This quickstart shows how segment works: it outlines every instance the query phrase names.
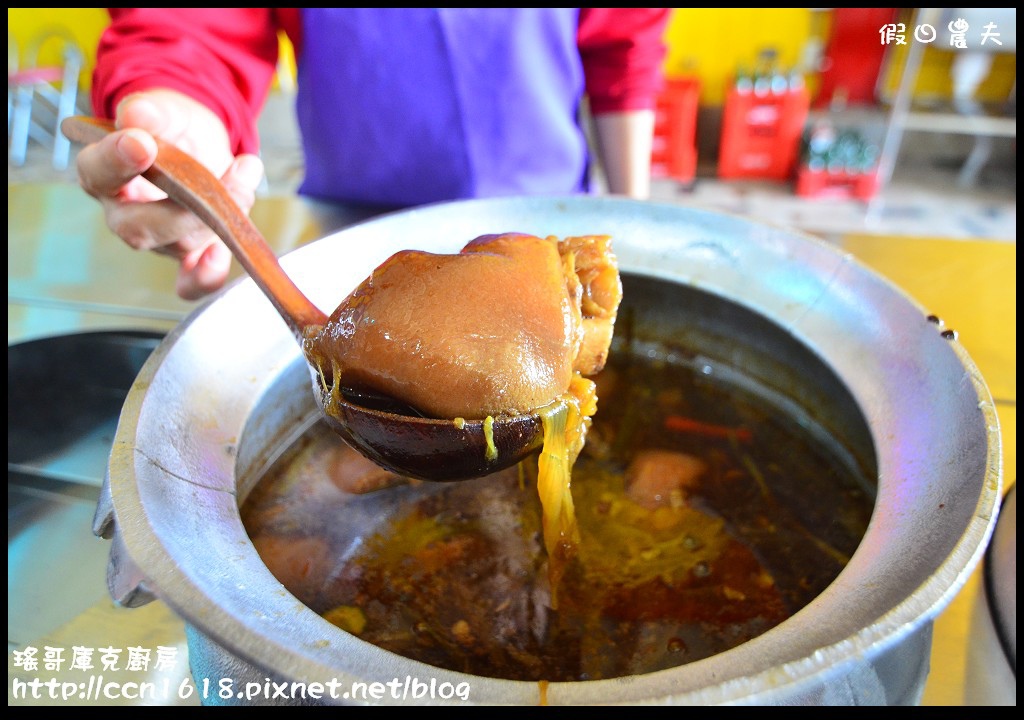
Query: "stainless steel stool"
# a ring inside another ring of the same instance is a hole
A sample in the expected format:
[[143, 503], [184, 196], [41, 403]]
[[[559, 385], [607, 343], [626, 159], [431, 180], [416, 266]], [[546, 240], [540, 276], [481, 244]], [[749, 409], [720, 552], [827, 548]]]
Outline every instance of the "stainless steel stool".
[[[70, 143], [60, 131], [60, 123], [65, 118], [76, 113], [81, 75], [84, 64], [84, 55], [76, 40], [65, 30], [57, 28], [46, 30], [37, 35], [26, 48], [25, 65], [21, 67], [16, 39], [8, 32], [8, 109], [9, 163], [19, 167], [25, 165], [30, 139], [52, 148], [52, 166], [58, 170], [66, 170], [70, 156]], [[60, 65], [39, 66], [41, 50], [52, 43], [59, 43], [62, 60]]]

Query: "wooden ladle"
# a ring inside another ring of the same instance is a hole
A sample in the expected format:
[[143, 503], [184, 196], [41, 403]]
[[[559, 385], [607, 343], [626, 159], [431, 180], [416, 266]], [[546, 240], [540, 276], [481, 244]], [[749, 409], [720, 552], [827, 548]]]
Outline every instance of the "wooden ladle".
[[[455, 481], [484, 476], [515, 464], [542, 445], [542, 421], [537, 413], [493, 417], [488, 441], [484, 419], [460, 421], [427, 418], [376, 409], [354, 401], [351, 393], [326, 408], [326, 391], [316, 370], [311, 368], [314, 396], [327, 424], [358, 451], [387, 469], [408, 477], [431, 481]], [[285, 273], [259, 230], [233, 200], [221, 182], [204, 165], [176, 147], [157, 139], [158, 158], [143, 176], [197, 216], [217, 234], [272, 303], [301, 346], [306, 328], [325, 325], [329, 317], [313, 304]], [[69, 140], [83, 145], [97, 142], [117, 128], [108, 121], [75, 115], [62, 121], [61, 130]]]

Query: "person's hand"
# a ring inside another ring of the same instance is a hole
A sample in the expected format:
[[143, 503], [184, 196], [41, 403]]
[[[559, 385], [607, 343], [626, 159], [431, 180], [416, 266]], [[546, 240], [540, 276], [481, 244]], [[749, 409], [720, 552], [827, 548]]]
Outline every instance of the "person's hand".
[[198, 299], [222, 287], [228, 275], [232, 257], [230, 251], [199, 218], [167, 197], [165, 193], [140, 176], [155, 161], [157, 150], [154, 136], [175, 145], [195, 157], [219, 177], [244, 212], [248, 213], [254, 203], [256, 190], [263, 176], [263, 163], [254, 155], [232, 155], [227, 131], [216, 114], [196, 101], [176, 91], [158, 89], [129, 95], [118, 105], [116, 123], [118, 129], [100, 141], [81, 148], [77, 158], [77, 169], [82, 189], [102, 203], [108, 227], [131, 247], [140, 250], [150, 250], [176, 258], [180, 264], [176, 287], [179, 297], [190, 300]]

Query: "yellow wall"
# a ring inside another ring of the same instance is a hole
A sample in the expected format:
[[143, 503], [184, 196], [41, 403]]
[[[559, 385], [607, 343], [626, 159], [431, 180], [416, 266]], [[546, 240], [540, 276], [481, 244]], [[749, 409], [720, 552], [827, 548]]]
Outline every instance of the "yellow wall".
[[696, 74], [701, 80], [701, 105], [723, 105], [727, 85], [732, 79], [739, 65], [752, 69], [759, 53], [762, 49], [775, 48], [781, 69], [798, 65], [806, 42], [811, 37], [814, 13], [806, 8], [760, 9], [741, 8], [674, 8], [665, 36], [668, 52], [665, 65], [666, 74], [670, 76]]
[[[90, 86], [93, 63], [100, 35], [110, 20], [106, 10], [101, 8], [8, 8], [9, 50], [10, 56], [12, 36], [16, 42], [20, 57], [19, 65], [24, 66], [27, 48], [50, 29], [58, 29], [69, 34], [82, 50], [85, 60], [84, 87]], [[39, 66], [61, 65], [60, 44], [48, 41], [40, 47]]]

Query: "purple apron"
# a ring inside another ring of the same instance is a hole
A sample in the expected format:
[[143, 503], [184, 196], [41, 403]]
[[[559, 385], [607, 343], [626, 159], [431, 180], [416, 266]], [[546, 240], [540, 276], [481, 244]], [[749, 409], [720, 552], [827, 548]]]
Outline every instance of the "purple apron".
[[584, 77], [576, 43], [578, 8], [517, 8], [304, 8], [302, 50], [298, 65], [297, 115], [304, 146], [306, 174], [299, 192], [312, 197], [390, 206], [405, 206], [460, 198], [531, 194], [565, 194], [587, 190], [588, 159], [586, 139], [577, 121]]

